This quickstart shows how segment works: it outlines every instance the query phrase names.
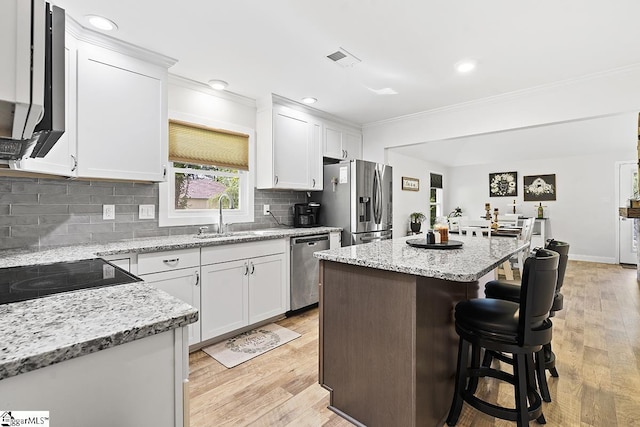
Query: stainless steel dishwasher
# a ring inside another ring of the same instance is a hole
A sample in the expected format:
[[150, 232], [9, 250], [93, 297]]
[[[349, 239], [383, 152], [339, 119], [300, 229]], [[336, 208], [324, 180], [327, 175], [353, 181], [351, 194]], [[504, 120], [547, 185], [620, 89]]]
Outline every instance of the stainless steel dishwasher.
[[329, 234], [318, 234], [320, 235], [304, 236], [291, 238], [291, 269], [290, 284], [291, 288], [290, 297], [290, 310], [293, 311], [318, 303], [319, 260], [313, 257], [313, 252], [329, 249]]

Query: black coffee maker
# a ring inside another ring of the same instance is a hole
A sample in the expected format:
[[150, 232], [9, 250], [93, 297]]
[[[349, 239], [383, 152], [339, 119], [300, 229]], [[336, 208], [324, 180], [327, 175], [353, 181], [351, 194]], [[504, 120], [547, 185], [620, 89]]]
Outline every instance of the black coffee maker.
[[313, 227], [318, 226], [318, 215], [320, 207], [320, 204], [316, 202], [311, 202], [307, 203], [300, 203], [294, 205], [294, 227]]

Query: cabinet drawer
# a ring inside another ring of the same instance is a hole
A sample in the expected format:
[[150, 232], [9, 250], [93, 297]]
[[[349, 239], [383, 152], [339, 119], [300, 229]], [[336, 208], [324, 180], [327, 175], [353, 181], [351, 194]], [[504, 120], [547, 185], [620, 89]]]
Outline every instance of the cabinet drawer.
[[202, 248], [202, 265], [214, 264], [259, 256], [264, 256], [274, 254], [283, 253], [287, 250], [288, 240], [282, 239], [267, 240], [252, 242]]
[[200, 248], [187, 249], [176, 251], [169, 251], [150, 253], [138, 254], [138, 275], [160, 272], [192, 267], [198, 267], [200, 264]]

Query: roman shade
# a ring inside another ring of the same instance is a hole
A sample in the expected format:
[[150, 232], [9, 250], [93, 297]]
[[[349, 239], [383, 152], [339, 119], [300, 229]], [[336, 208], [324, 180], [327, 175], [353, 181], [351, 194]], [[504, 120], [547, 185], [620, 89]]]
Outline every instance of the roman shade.
[[248, 135], [179, 121], [169, 120], [169, 160], [177, 162], [200, 164], [243, 170], [249, 170]]

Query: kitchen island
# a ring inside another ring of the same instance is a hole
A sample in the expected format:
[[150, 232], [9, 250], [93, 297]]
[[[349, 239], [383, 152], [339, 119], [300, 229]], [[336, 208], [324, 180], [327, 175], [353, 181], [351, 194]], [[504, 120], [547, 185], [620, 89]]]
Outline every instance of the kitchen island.
[[377, 426], [433, 426], [442, 424], [448, 411], [453, 393], [458, 338], [454, 328], [453, 310], [458, 301], [478, 297], [479, 283], [488, 279], [494, 268], [529, 244], [514, 238], [484, 238], [456, 236], [464, 244], [461, 249], [436, 250], [410, 247], [405, 241], [416, 237], [403, 238], [319, 252], [314, 255], [320, 259], [320, 357], [319, 383], [330, 391], [330, 408], [356, 425]]

